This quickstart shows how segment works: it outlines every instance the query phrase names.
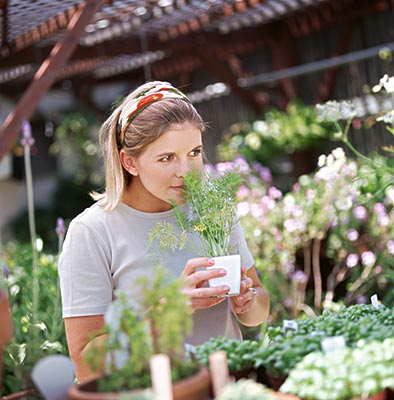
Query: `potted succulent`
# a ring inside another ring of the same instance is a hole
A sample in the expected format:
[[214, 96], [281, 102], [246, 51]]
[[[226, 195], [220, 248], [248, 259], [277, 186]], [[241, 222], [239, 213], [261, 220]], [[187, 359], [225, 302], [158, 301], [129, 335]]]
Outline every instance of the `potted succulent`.
[[[180, 291], [182, 283], [179, 279], [168, 284], [165, 280], [165, 275], [162, 268], [158, 267], [155, 279], [151, 280], [145, 279], [140, 279], [142, 286], [141, 294], [143, 301], [138, 306], [123, 292], [118, 292], [117, 297], [111, 304], [105, 316], [107, 336], [105, 350], [107, 355], [106, 360], [105, 372], [97, 377], [78, 384], [73, 385], [69, 392], [69, 399], [80, 399], [95, 398], [100, 399], [119, 398], [123, 395], [131, 396], [135, 394], [149, 396], [149, 389], [151, 385], [149, 362], [152, 355], [160, 353], [167, 354], [170, 358], [174, 400], [187, 399], [199, 400], [207, 398], [210, 390], [210, 377], [208, 369], [187, 358], [184, 352], [183, 338], [185, 334], [189, 332], [192, 323], [190, 310], [185, 297]], [[88, 361], [93, 368], [101, 363], [97, 358], [99, 352], [93, 351], [89, 354]]]
[[[181, 249], [187, 246], [196, 256], [205, 257], [212, 257], [215, 261], [215, 265], [207, 268], [224, 268], [227, 272], [226, 276], [209, 280], [210, 286], [217, 286], [226, 284], [230, 286], [229, 296], [238, 295], [240, 290], [241, 261], [237, 248], [231, 248], [230, 236], [237, 222], [236, 193], [241, 183], [241, 177], [237, 169], [229, 169], [216, 176], [207, 170], [202, 172], [192, 169], [184, 177], [184, 190], [187, 206], [182, 206], [172, 203], [173, 208], [178, 227], [174, 227], [170, 222], [164, 221], [157, 224], [150, 232], [149, 239], [151, 243], [158, 243], [160, 249]], [[201, 246], [196, 245], [189, 235], [198, 235]]]

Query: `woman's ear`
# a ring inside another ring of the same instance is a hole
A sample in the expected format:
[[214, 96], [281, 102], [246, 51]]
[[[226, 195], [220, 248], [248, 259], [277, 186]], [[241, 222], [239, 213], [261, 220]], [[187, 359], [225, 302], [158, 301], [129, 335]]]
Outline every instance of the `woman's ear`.
[[138, 170], [135, 164], [135, 158], [127, 154], [125, 150], [121, 149], [119, 154], [120, 160], [124, 169], [130, 173], [132, 175], [137, 176], [138, 174]]

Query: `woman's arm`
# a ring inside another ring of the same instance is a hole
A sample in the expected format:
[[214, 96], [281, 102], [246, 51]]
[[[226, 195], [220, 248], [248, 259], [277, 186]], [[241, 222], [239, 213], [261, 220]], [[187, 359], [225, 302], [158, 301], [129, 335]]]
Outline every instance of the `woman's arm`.
[[[68, 346], [70, 357], [74, 364], [76, 377], [81, 382], [102, 372], [104, 368], [105, 357], [104, 344], [106, 335], [102, 333], [105, 324], [103, 315], [93, 315], [95, 316], [72, 317], [64, 319], [66, 333]], [[86, 355], [93, 348], [103, 360], [99, 371], [92, 371], [91, 366], [85, 361]]]
[[[270, 308], [269, 296], [263, 287], [257, 274], [255, 267], [251, 267], [246, 272], [243, 267], [243, 278], [241, 284], [241, 290], [240, 295], [232, 298], [231, 301], [232, 309], [241, 323], [246, 326], [256, 326], [267, 320], [269, 314]], [[250, 288], [256, 289], [253, 291], [248, 289]]]

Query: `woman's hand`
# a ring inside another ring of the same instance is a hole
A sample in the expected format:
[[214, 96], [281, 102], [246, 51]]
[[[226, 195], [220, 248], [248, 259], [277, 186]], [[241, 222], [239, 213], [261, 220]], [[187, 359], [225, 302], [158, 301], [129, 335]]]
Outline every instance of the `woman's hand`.
[[245, 267], [241, 267], [241, 281], [240, 294], [231, 298], [231, 301], [233, 312], [237, 314], [243, 314], [249, 311], [253, 304], [258, 293], [256, 289], [252, 289], [254, 284], [253, 279], [247, 276], [247, 271]]
[[209, 287], [204, 284], [210, 279], [226, 275], [226, 270], [219, 268], [209, 269], [198, 269], [200, 268], [209, 267], [214, 265], [214, 261], [209, 258], [191, 258], [187, 263], [182, 273], [185, 278], [186, 285], [182, 292], [188, 296], [189, 296], [191, 305], [194, 310], [198, 309], [211, 307], [220, 303], [225, 300], [224, 296], [229, 292], [230, 288], [227, 286]]

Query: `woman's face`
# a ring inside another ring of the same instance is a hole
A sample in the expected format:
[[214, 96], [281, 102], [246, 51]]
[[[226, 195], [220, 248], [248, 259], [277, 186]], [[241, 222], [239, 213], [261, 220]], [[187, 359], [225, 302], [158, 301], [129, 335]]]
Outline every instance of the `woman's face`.
[[201, 169], [202, 167], [202, 136], [201, 131], [189, 122], [181, 124], [174, 124], [159, 138], [154, 142], [147, 146], [143, 153], [137, 157], [132, 159], [133, 166], [132, 170], [128, 169], [133, 176], [131, 183], [126, 192], [124, 200], [126, 203], [139, 210], [149, 212], [157, 212], [171, 209], [169, 201], [173, 200], [178, 204], [184, 203], [183, 188], [183, 181], [182, 177], [191, 167]]

